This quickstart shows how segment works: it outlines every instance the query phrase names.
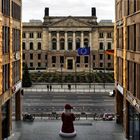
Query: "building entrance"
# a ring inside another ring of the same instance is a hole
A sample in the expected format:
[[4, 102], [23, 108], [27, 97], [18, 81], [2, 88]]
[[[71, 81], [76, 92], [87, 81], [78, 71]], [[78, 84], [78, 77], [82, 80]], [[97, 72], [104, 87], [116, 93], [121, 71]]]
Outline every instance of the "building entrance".
[[68, 70], [72, 70], [73, 68], [73, 60], [72, 59], [68, 59], [67, 62], [67, 68]]
[[2, 137], [3, 139], [8, 137], [10, 135], [9, 132], [9, 115], [8, 102], [6, 102], [2, 107]]

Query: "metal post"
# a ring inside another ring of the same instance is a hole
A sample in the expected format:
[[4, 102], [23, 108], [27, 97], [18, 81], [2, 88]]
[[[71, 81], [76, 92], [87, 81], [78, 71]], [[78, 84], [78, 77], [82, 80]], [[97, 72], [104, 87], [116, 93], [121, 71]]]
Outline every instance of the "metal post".
[[75, 90], [77, 88], [76, 81], [77, 76], [76, 78], [77, 75], [77, 72], [76, 67], [77, 69], [76, 62], [76, 56], [75, 59]]
[[60, 65], [61, 69], [61, 88], [63, 88], [63, 78], [62, 65], [62, 61], [61, 63], [61, 67]]
[[106, 71], [105, 66], [105, 45], [104, 48], [104, 74], [103, 78], [104, 76], [103, 85], [103, 86], [105, 90], [105, 69]]
[[89, 64], [89, 91], [91, 87], [91, 54], [90, 52], [89, 59], [90, 63]]

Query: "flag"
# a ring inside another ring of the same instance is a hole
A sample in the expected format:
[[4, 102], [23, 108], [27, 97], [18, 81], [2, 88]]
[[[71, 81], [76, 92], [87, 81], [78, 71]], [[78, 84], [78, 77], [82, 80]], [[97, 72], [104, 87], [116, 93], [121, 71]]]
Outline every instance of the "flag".
[[114, 55], [114, 50], [106, 50], [105, 53], [109, 55]]
[[78, 48], [78, 49], [77, 52], [78, 50], [78, 55], [90, 55], [90, 47], [86, 47], [82, 48]]

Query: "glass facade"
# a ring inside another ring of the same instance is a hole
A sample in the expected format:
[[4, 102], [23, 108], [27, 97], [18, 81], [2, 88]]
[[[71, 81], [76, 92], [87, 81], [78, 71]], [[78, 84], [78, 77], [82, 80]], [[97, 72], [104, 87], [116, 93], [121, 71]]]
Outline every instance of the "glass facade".
[[140, 140], [140, 132], [139, 134], [140, 130], [140, 113], [137, 112], [133, 106], [129, 105], [129, 140]]

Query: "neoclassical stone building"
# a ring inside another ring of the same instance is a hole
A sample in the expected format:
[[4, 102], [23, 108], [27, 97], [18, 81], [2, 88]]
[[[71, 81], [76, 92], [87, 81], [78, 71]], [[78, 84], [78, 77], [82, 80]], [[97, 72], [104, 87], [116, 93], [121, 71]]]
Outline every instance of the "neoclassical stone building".
[[[50, 72], [58, 72], [63, 70], [63, 72], [73, 72], [76, 70], [77, 72], [84, 71], [95, 70], [93, 69], [103, 70], [105, 65], [106, 70], [113, 70], [113, 56], [108, 55], [104, 53], [106, 49], [113, 49], [113, 25], [112, 21], [108, 20], [102, 20], [98, 24], [96, 14], [96, 9], [94, 8], [91, 9], [91, 16], [85, 16], [77, 17], [69, 16], [65, 17], [49, 16], [49, 8], [45, 8], [45, 12], [44, 21], [42, 22], [38, 20], [30, 20], [30, 22], [23, 23], [23, 62], [28, 64], [28, 67], [32, 70], [44, 70]], [[77, 52], [78, 48], [87, 46], [90, 47], [90, 55], [84, 56], [80, 56]]]

